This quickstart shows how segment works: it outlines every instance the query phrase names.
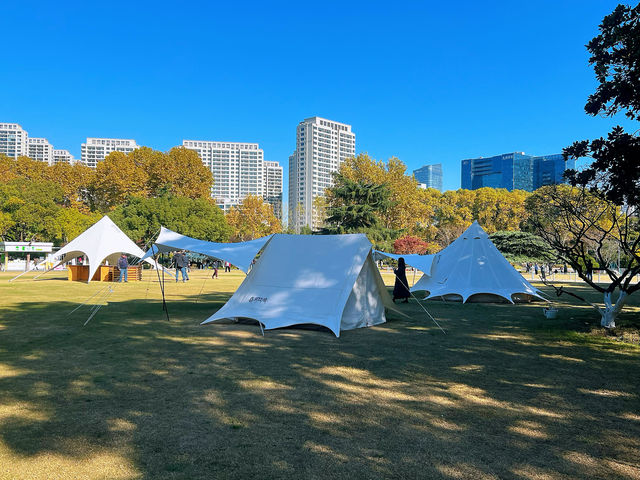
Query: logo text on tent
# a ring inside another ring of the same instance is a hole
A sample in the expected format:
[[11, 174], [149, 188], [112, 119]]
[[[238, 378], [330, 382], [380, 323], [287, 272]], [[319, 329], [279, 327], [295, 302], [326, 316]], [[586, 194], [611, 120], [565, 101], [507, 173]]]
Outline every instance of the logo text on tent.
[[250, 303], [257, 302], [266, 303], [268, 299], [266, 298], [268, 297], [250, 297], [249, 301]]

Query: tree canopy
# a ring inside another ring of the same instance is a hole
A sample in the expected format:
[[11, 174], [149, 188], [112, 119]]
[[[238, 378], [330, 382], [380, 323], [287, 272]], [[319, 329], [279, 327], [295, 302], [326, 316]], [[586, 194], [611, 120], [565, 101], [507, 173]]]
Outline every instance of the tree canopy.
[[231, 237], [233, 241], [245, 241], [255, 239], [275, 233], [282, 233], [282, 226], [280, 222], [274, 214], [272, 205], [264, 201], [261, 197], [249, 195], [236, 207], [232, 207], [226, 217], [231, 229]]
[[[585, 281], [595, 289], [604, 293], [605, 309], [594, 306], [601, 314], [603, 327], [615, 327], [615, 318], [624, 305], [626, 297], [640, 288], [631, 284], [631, 278], [640, 271], [640, 227], [638, 221], [638, 213], [640, 206], [640, 139], [634, 134], [625, 133], [623, 127], [617, 126], [605, 138], [577, 141], [563, 151], [565, 158], [577, 158], [591, 156], [593, 160], [589, 166], [581, 171], [569, 170], [564, 175], [576, 189], [540, 189], [527, 203], [533, 213], [531, 218], [536, 232], [546, 240], [566, 259]], [[604, 114], [610, 116], [622, 111], [632, 120], [638, 120], [640, 112], [640, 5], [633, 7], [619, 5], [613, 12], [605, 17], [599, 27], [600, 33], [586, 45], [599, 85], [586, 103], [585, 110], [590, 115]], [[594, 257], [610, 278], [610, 283], [604, 287], [591, 281], [587, 259], [591, 263], [590, 257]], [[621, 262], [617, 269], [612, 268], [611, 251], [620, 252]], [[620, 293], [615, 304], [611, 298], [617, 288]]]
[[219, 242], [229, 241], [231, 231], [222, 211], [209, 199], [194, 199], [167, 194], [160, 197], [145, 198], [141, 197], [130, 197], [127, 202], [114, 210], [109, 216], [129, 237], [140, 245], [144, 245], [155, 239], [161, 225], [185, 235], [204, 240]]
[[364, 229], [380, 227], [382, 223], [380, 217], [391, 208], [391, 192], [386, 184], [377, 184], [360, 180], [356, 181], [338, 173], [334, 175], [334, 187], [328, 189], [328, 205], [326, 209], [327, 215], [327, 230], [333, 233], [355, 233]]
[[498, 231], [490, 235], [490, 239], [503, 256], [512, 263], [525, 262], [546, 262], [557, 259], [557, 255], [542, 238], [529, 232], [523, 231]]

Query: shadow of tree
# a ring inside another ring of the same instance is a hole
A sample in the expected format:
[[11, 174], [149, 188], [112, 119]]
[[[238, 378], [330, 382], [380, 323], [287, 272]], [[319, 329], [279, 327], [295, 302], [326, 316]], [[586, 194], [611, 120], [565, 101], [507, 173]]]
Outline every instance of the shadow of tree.
[[137, 299], [116, 298], [84, 328], [87, 312], [67, 315], [77, 304], [67, 301], [19, 301], [2, 310], [0, 324], [0, 461], [7, 479], [28, 473], [35, 478], [363, 478], [640, 478], [640, 417], [638, 351], [614, 345], [604, 339], [573, 337], [568, 327], [585, 320], [579, 315], [556, 322], [542, 318], [539, 305], [460, 305], [430, 302], [426, 305], [448, 331], [444, 336], [413, 302], [403, 308], [415, 318], [410, 321], [389, 315], [389, 322], [381, 326], [342, 333], [340, 340], [323, 330], [283, 329], [260, 334], [257, 325], [198, 325], [228, 299], [227, 293], [205, 293], [197, 302], [169, 297], [170, 323], [165, 320], [158, 298], [143, 298], [142, 287]]

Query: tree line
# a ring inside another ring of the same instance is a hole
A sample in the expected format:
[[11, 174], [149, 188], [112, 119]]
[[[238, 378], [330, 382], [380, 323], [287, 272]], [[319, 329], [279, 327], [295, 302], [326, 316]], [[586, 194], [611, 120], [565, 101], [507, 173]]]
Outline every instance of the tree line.
[[283, 230], [270, 205], [258, 197], [248, 196], [243, 203], [225, 215], [210, 196], [213, 179], [212, 173], [202, 162], [195, 151], [180, 146], [163, 153], [143, 146], [131, 153], [111, 152], [94, 170], [81, 164], [70, 165], [65, 163], [51, 165], [25, 157], [11, 158], [0, 154], [0, 237], [7, 241], [52, 241], [58, 245], [68, 242], [94, 223], [107, 213], [133, 240], [142, 245], [148, 243], [161, 225], [187, 235], [211, 241], [243, 240], [249, 235], [263, 236]]

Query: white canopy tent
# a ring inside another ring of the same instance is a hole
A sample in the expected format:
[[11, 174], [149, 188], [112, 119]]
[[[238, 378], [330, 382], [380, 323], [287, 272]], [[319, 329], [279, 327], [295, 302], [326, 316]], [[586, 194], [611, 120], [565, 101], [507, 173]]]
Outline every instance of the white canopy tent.
[[380, 324], [386, 322], [385, 307], [394, 308], [380, 274], [373, 261], [371, 244], [365, 235], [359, 234], [317, 236], [276, 234], [271, 239], [244, 281], [223, 307], [202, 323], [206, 324], [224, 319], [243, 318], [255, 319], [268, 329], [272, 329], [299, 324], [313, 324], [328, 327], [338, 338], [341, 331]]
[[252, 261], [258, 253], [269, 240], [271, 236], [264, 237], [250, 241], [233, 243], [218, 243], [195, 239], [178, 233], [161, 226], [161, 232], [151, 248], [146, 252], [142, 258], [146, 259], [156, 254], [179, 250], [186, 250], [229, 262], [246, 273], [249, 269]]
[[[118, 259], [123, 253], [140, 258], [145, 254], [109, 217], [105, 216], [54, 254], [54, 259], [58, 260], [49, 270], [80, 256], [85, 256], [89, 264], [89, 283], [101, 264], [106, 261], [111, 265], [116, 265]], [[155, 266], [153, 262], [147, 260], [148, 263]], [[46, 260], [40, 263], [45, 264]]]
[[477, 222], [474, 222], [462, 235], [435, 256], [431, 270], [431, 275], [425, 275], [411, 288], [411, 292], [428, 291], [427, 298], [441, 297], [450, 300], [495, 302], [503, 299], [513, 303], [517, 301], [530, 301], [533, 297], [543, 299], [541, 292], [530, 284], [504, 257], [490, 240], [488, 235]]

